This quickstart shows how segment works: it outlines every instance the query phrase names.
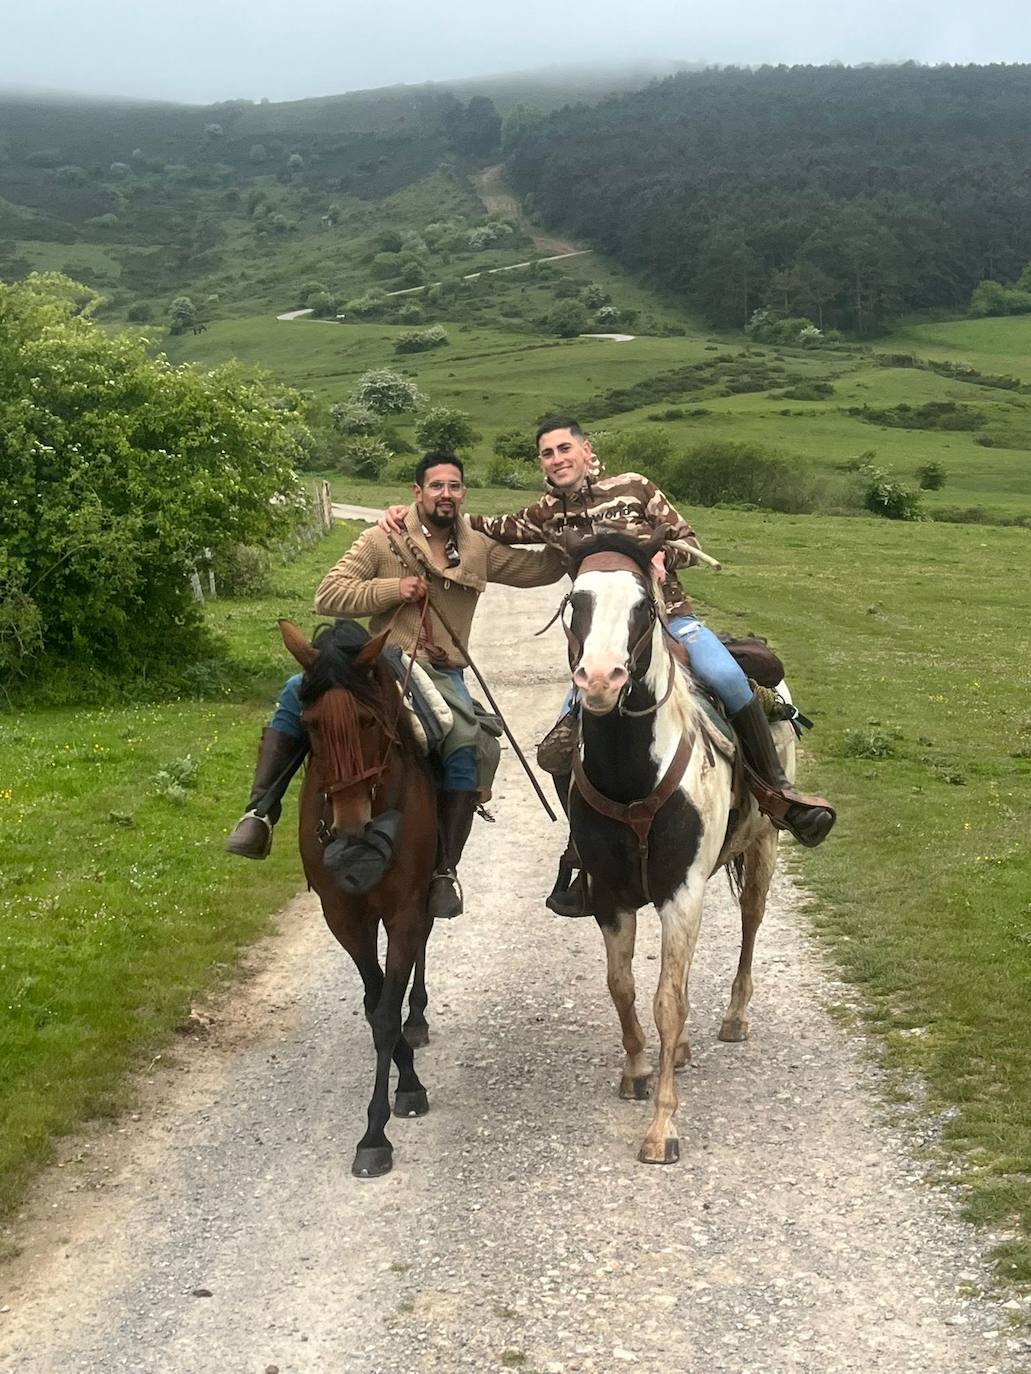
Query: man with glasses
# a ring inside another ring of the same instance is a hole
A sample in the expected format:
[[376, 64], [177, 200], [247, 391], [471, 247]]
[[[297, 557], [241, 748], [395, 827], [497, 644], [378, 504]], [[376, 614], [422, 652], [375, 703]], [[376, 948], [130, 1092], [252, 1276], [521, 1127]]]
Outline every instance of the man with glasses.
[[[565, 560], [554, 548], [539, 551], [509, 547], [473, 530], [461, 511], [465, 495], [463, 463], [452, 451], [432, 451], [421, 459], [414, 474], [414, 502], [403, 511], [392, 534], [373, 526], [364, 532], [321, 582], [314, 601], [317, 615], [369, 617], [369, 630], [374, 634], [391, 625], [388, 643], [417, 658], [461, 715], [473, 719], [472, 702], [464, 680], [462, 655], [430, 607], [423, 616], [423, 602], [432, 584], [432, 597], [463, 644], [467, 643], [478, 598], [490, 581], [524, 588], [554, 583], [564, 575]], [[270, 852], [273, 827], [280, 815], [280, 806], [255, 809], [296, 760], [298, 764], [307, 747], [298, 692], [300, 673], [286, 682], [275, 713], [263, 735], [248, 809], [226, 842], [226, 850], [242, 857], [262, 860]], [[478, 797], [476, 749], [472, 743], [444, 750], [439, 794], [440, 848], [438, 868], [431, 883], [429, 909], [433, 918], [451, 918], [464, 910], [456, 869], [471, 828]]]

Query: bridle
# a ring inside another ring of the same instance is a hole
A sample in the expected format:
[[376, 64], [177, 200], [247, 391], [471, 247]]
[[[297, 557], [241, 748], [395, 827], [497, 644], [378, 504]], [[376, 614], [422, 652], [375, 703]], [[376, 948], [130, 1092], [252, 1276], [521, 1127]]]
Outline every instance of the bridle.
[[[373, 718], [374, 724], [359, 730], [359, 741], [357, 753], [351, 749], [352, 758], [359, 766], [346, 777], [332, 780], [324, 779], [322, 788], [323, 806], [317, 829], [320, 840], [324, 846], [332, 837], [332, 824], [326, 821], [326, 803], [330, 803], [335, 795], [370, 782], [369, 797], [373, 809], [380, 788], [387, 773], [393, 748], [400, 742], [400, 720], [415, 664], [415, 653], [413, 648], [398, 692], [397, 703], [391, 720], [366, 702], [361, 703]], [[367, 764], [366, 738], [375, 728], [378, 734], [375, 762]], [[423, 632], [429, 608], [428, 600], [424, 598], [417, 634], [417, 643]], [[405, 607], [400, 606], [382, 633], [385, 639], [392, 628], [397, 617]]]
[[[654, 714], [669, 700], [673, 690], [677, 665], [669, 645], [665, 643], [668, 671], [667, 685], [663, 695], [652, 705], [641, 710], [632, 710], [625, 703], [634, 686], [643, 686], [643, 680], [635, 674], [640, 657], [651, 640], [657, 622], [663, 627], [664, 638], [670, 635], [663, 611], [660, 607], [652, 587], [636, 561], [628, 555], [613, 551], [605, 551], [586, 556], [577, 569], [577, 577], [584, 572], [629, 571], [636, 577], [644, 590], [648, 611], [648, 622], [644, 630], [629, 651], [627, 662], [628, 679], [620, 694], [617, 705], [620, 715], [633, 718], [645, 717]], [[565, 613], [571, 602], [574, 589], [564, 595], [553, 617], [536, 635], [543, 634], [558, 619], [568, 640], [570, 671], [575, 671], [583, 656], [584, 646], [567, 622]]]

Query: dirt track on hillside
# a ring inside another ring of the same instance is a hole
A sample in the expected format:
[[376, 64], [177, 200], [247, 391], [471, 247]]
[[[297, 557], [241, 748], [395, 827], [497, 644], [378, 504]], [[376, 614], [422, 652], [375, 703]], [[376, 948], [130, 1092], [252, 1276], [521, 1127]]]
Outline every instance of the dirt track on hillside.
[[[151, 1084], [143, 1083], [137, 1116], [66, 1150], [64, 1165], [47, 1176], [19, 1229], [26, 1253], [0, 1276], [0, 1368], [7, 1374], [245, 1374], [449, 1374], [516, 1366], [540, 1374], [636, 1367], [648, 1374], [984, 1374], [1016, 1368], [1020, 1352], [997, 1303], [963, 1296], [984, 1281], [976, 1237], [925, 1182], [903, 1135], [885, 1124], [862, 1040], [830, 1018], [826, 1006], [847, 1000], [805, 937], [798, 890], [782, 875], [757, 949], [751, 1042], [725, 1046], [714, 1039], [737, 954], [737, 917], [724, 883], [713, 884], [691, 982], [694, 1065], [682, 1076], [682, 1163], [663, 1169], [635, 1162], [647, 1106], [616, 1100], [622, 1050], [605, 986], [601, 940], [592, 922], [559, 921], [542, 904], [563, 836], [547, 822], [507, 752], [495, 801], [498, 825], [477, 824], [464, 868], [468, 915], [434, 933], [429, 960], [431, 1046], [418, 1057], [433, 1107], [427, 1118], [392, 1123], [396, 1170], [381, 1181], [358, 1183], [348, 1172], [371, 1083], [372, 1055], [355, 970], [331, 942], [313, 898], [299, 896], [252, 959], [252, 975], [197, 1038], [183, 1041]], [[548, 726], [563, 692], [562, 635], [530, 641], [555, 604], [555, 589], [529, 593], [492, 587], [479, 614], [476, 649], [520, 738], [533, 742]], [[655, 979], [656, 921], [644, 916], [637, 983], [645, 1022]]]
[[484, 168], [475, 178], [476, 191], [491, 215], [513, 220], [531, 237], [536, 247], [544, 254], [572, 254], [581, 249], [582, 245], [543, 232], [526, 218], [517, 200], [503, 183], [503, 166], [499, 164]]

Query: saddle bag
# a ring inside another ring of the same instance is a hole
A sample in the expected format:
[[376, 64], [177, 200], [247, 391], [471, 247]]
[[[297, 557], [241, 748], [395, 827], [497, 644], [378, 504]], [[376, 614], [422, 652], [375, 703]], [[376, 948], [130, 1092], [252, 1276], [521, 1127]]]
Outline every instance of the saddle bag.
[[761, 686], [769, 688], [777, 687], [785, 678], [784, 663], [763, 638], [757, 637], [736, 638], [726, 635], [720, 635], [721, 641], [746, 675]]

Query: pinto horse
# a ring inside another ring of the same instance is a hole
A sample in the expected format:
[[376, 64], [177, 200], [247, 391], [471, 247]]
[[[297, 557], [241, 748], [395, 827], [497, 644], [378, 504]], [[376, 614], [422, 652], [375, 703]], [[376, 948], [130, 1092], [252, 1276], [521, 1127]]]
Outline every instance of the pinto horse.
[[[354, 961], [364, 984], [364, 1010], [372, 1030], [377, 1059], [375, 1083], [368, 1109], [368, 1128], [358, 1144], [351, 1172], [364, 1178], [386, 1174], [392, 1167], [393, 1149], [384, 1129], [390, 1116], [389, 1081], [391, 1059], [399, 1073], [394, 1111], [399, 1117], [424, 1115], [429, 1106], [426, 1091], [415, 1072], [413, 1049], [429, 1042], [426, 1018], [425, 953], [432, 922], [427, 909], [428, 890], [437, 852], [436, 789], [401, 707], [396, 679], [380, 658], [387, 632], [372, 639], [354, 621], [342, 620], [320, 632], [312, 644], [288, 621], [279, 622], [284, 643], [306, 672], [301, 687], [302, 717], [311, 745], [311, 759], [299, 800], [299, 845], [306, 879], [319, 896], [328, 928]], [[327, 864], [328, 843], [342, 845], [356, 841], [376, 881], [367, 891], [344, 890]], [[377, 873], [377, 836], [362, 852], [363, 836], [390, 812], [398, 831], [384, 871]], [[380, 966], [377, 946], [381, 922], [387, 934], [385, 970]], [[402, 1002], [415, 970], [406, 1026], [401, 1025]]]
[[[580, 747], [574, 753], [569, 815], [572, 838], [589, 879], [594, 912], [605, 938], [609, 989], [620, 1020], [625, 1057], [619, 1096], [630, 1100], [650, 1096], [651, 1069], [637, 1012], [632, 964], [638, 908], [654, 902], [661, 922], [661, 968], [653, 1008], [661, 1045], [653, 1115], [638, 1156], [643, 1163], [673, 1163], [679, 1159], [675, 1071], [691, 1060], [686, 1032], [688, 975], [699, 929], [706, 884], [716, 868], [733, 861], [739, 885], [742, 929], [740, 960], [718, 1038], [736, 1042], [747, 1038], [752, 954], [776, 860], [778, 834], [745, 789], [735, 787], [733, 765], [713, 742], [712, 731], [689, 673], [676, 662], [657, 601], [650, 561], [663, 542], [664, 531], [644, 543], [614, 533], [566, 543], [572, 561], [571, 620], [567, 627], [573, 683], [581, 698]], [[794, 767], [794, 737], [789, 724], [773, 726], [781, 759], [790, 777]]]

